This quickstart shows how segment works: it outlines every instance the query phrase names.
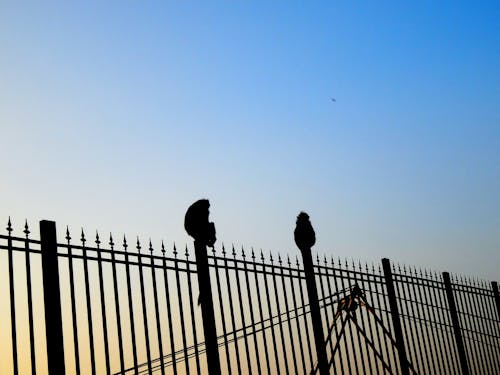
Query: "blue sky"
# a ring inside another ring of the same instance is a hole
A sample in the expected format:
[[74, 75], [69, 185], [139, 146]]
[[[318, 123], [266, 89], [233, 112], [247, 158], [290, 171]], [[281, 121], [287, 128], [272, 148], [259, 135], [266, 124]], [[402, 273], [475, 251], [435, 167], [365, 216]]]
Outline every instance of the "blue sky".
[[291, 254], [298, 253], [293, 243], [294, 220], [300, 209], [309, 212], [318, 237], [316, 250], [322, 254], [377, 261], [382, 257], [439, 270], [446, 270], [498, 280], [500, 265], [500, 185], [499, 6], [497, 2], [426, 1], [416, 2], [212, 2], [101, 2], [74, 4], [63, 2], [6, 2], [0, 5], [0, 97], [1, 164], [0, 207], [20, 225], [25, 217], [34, 225], [38, 219], [55, 219], [59, 226], [128, 235], [180, 243], [190, 241], [181, 227], [185, 208], [197, 198], [210, 198], [219, 241]]

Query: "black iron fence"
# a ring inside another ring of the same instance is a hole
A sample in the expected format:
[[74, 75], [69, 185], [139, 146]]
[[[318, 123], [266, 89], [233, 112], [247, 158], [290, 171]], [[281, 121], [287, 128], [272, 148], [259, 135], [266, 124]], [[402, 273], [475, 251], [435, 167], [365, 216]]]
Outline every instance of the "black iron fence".
[[[317, 301], [310, 300], [304, 268], [299, 259], [256, 251], [221, 247], [210, 251], [207, 258], [217, 339], [206, 346], [202, 308], [207, 305], [199, 291], [197, 265], [189, 249], [119, 238], [69, 234], [69, 230], [56, 236], [55, 222], [41, 221], [39, 239], [33, 239], [27, 225], [17, 234], [9, 220], [6, 232], [0, 236], [0, 374], [204, 374], [208, 372], [207, 349], [218, 354], [221, 372], [227, 374], [304, 374], [321, 373], [318, 358], [326, 351], [329, 373], [338, 374], [500, 374], [500, 300], [497, 283], [458, 278], [449, 275], [393, 265], [385, 258], [379, 266], [315, 257], [313, 264]], [[325, 344], [321, 349], [316, 345], [314, 333], [320, 326]], [[321, 322], [311, 318], [311, 308], [319, 304]]]

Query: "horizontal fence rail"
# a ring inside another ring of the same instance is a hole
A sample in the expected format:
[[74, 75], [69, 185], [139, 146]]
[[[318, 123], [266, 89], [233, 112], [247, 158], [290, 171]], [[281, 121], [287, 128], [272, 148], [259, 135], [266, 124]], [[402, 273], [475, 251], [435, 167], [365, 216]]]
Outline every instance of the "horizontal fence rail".
[[[490, 283], [391, 264], [363, 264], [345, 260], [313, 256], [313, 269], [318, 298], [310, 300], [304, 268], [298, 258], [222, 246], [208, 250], [208, 268], [211, 285], [216, 338], [222, 374], [319, 374], [318, 353], [326, 349], [328, 368], [331, 374], [500, 374], [500, 301], [497, 282]], [[0, 374], [174, 374], [207, 374], [208, 365], [206, 345], [197, 265], [193, 249], [131, 239], [71, 232], [67, 227], [55, 237], [55, 222], [41, 222], [54, 227], [54, 238], [50, 239], [43, 227], [39, 239], [34, 239], [26, 222], [17, 233], [9, 219], [5, 230], [0, 237]], [[313, 332], [315, 323], [322, 325], [325, 345], [319, 349]], [[319, 304], [321, 321], [313, 322], [310, 307]]]

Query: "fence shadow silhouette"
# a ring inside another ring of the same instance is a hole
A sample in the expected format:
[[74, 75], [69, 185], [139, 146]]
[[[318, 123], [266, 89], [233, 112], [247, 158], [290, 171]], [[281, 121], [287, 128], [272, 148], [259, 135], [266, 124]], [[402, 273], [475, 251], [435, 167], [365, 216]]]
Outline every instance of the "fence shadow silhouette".
[[91, 241], [82, 230], [75, 242], [66, 227], [63, 241], [58, 240], [55, 221], [40, 221], [40, 238], [32, 238], [26, 221], [21, 236], [16, 235], [9, 217], [6, 234], [0, 234], [0, 283], [0, 302], [6, 309], [0, 309], [0, 332], [11, 339], [1, 342], [0, 373], [101, 374], [243, 374], [338, 374], [345, 373], [390, 374], [429, 373], [452, 374], [495, 374], [500, 362], [500, 299], [497, 283], [455, 277], [446, 272], [440, 274], [407, 266], [395, 266], [386, 258], [378, 265], [314, 256], [311, 249], [317, 239], [309, 217], [304, 211], [298, 215], [294, 236], [299, 252], [293, 257], [258, 251], [216, 245], [215, 224], [209, 221], [209, 200], [199, 200], [188, 208], [185, 218], [185, 229], [194, 239], [193, 249], [166, 246], [163, 241], [155, 248], [150, 239], [144, 246], [138, 238], [131, 245], [124, 236], [119, 246], [111, 234], [105, 244], [98, 233]]

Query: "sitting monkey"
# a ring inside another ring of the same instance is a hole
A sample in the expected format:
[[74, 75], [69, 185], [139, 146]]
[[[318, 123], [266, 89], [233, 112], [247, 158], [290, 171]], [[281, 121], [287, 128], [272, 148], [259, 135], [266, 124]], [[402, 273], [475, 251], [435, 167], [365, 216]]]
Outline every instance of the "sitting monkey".
[[185, 229], [190, 236], [194, 238], [195, 241], [199, 241], [205, 245], [211, 247], [213, 247], [216, 241], [216, 237], [215, 226], [213, 222], [209, 222], [209, 209], [210, 205], [208, 200], [204, 199], [201, 199], [192, 204], [188, 209], [185, 216], [184, 225]]
[[294, 233], [294, 237], [296, 245], [298, 246], [300, 250], [309, 249], [315, 244], [316, 239], [314, 230], [311, 223], [309, 219], [309, 215], [305, 212], [301, 212], [297, 217], [296, 226]]

